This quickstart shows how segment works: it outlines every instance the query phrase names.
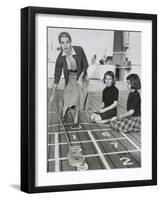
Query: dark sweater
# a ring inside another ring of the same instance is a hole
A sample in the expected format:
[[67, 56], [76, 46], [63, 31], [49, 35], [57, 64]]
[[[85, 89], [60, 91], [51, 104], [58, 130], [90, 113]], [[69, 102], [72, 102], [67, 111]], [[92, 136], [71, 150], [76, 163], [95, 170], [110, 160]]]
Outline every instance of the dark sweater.
[[141, 101], [140, 94], [136, 89], [134, 92], [130, 92], [128, 97], [127, 104], [127, 111], [132, 110], [130, 109], [134, 110], [134, 112], [132, 116], [136, 117], [137, 116], [141, 116]]
[[[54, 83], [58, 84], [59, 83], [62, 72], [63, 70], [65, 81], [65, 85], [69, 84], [68, 83], [69, 73], [67, 65], [66, 58], [65, 56], [62, 56], [62, 52], [61, 51], [57, 58], [55, 68]], [[77, 54], [72, 56], [75, 58], [77, 66], [77, 79], [78, 79], [82, 71], [83, 73], [84, 71], [84, 78], [87, 74], [88, 62], [86, 56], [82, 47], [77, 46], [73, 46], [74, 49], [76, 53]]]
[[[117, 88], [113, 85], [109, 86], [111, 87], [106, 87], [103, 91], [103, 99], [102, 99], [104, 103], [104, 108], [105, 108], [113, 104], [115, 102], [113, 101], [118, 101], [119, 92]], [[115, 116], [117, 112], [117, 107], [114, 108], [109, 111], [113, 111]], [[107, 112], [109, 112], [108, 110]]]

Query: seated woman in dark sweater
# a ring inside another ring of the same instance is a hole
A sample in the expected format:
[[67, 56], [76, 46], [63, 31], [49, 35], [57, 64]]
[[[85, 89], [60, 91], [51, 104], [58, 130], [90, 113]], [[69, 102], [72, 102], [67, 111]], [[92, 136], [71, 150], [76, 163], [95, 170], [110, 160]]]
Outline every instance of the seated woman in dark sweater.
[[141, 84], [139, 76], [136, 74], [132, 74], [127, 77], [127, 86], [130, 91], [127, 101], [127, 112], [126, 112], [120, 116], [119, 116], [112, 118], [110, 125], [112, 129], [117, 130], [123, 132], [131, 132], [131, 133], [140, 131], [141, 127], [141, 100], [140, 93], [137, 91], [141, 88]]
[[91, 120], [92, 122], [101, 123], [105, 123], [109, 121], [110, 121], [111, 118], [117, 115], [117, 104], [118, 100], [119, 92], [115, 85], [115, 81], [114, 74], [112, 71], [108, 71], [104, 74], [104, 77], [103, 81], [106, 85], [106, 87], [103, 91], [102, 99], [102, 103], [99, 110], [91, 115]]

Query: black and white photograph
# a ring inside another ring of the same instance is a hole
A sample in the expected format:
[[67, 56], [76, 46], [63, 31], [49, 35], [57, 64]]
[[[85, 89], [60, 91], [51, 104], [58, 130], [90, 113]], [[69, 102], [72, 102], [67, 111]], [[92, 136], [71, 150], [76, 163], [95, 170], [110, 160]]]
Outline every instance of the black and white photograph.
[[141, 106], [141, 97], [142, 67], [141, 49], [142, 31], [93, 29], [85, 29], [62, 27], [47, 27], [47, 84], [48, 103], [47, 110], [47, 163], [46, 167], [47, 172], [83, 171], [94, 170], [106, 170], [134, 168], [140, 168], [141, 166]]
[[28, 192], [62, 191], [107, 188], [148, 185], [155, 185], [157, 172], [156, 135], [156, 76], [156, 16], [143, 14], [79, 10], [36, 7], [22, 8], [22, 44], [21, 48], [22, 54], [22, 94], [21, 98], [22, 102], [22, 132], [21, 149], [22, 154], [21, 171], [22, 190]]

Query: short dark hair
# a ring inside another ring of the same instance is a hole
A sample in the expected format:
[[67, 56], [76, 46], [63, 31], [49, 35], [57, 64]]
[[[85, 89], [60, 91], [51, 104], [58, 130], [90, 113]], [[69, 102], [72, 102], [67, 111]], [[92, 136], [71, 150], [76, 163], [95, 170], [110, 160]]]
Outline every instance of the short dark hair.
[[60, 43], [62, 37], [66, 37], [69, 38], [70, 42], [72, 41], [71, 38], [70, 34], [67, 32], [61, 32], [58, 37], [59, 43]]
[[128, 75], [126, 79], [130, 81], [131, 87], [131, 89], [141, 89], [141, 82], [139, 76], [136, 74], [132, 74]]
[[108, 71], [104, 74], [103, 83], [105, 83], [106, 74], [107, 75], [108, 75], [112, 77], [112, 84], [115, 85], [115, 81], [116, 83], [115, 78], [114, 72], [110, 71]]

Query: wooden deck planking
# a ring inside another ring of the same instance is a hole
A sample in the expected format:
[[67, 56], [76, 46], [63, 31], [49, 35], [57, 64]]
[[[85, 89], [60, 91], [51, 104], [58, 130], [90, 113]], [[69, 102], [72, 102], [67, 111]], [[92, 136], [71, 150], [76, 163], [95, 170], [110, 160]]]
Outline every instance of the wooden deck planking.
[[[48, 145], [47, 150], [48, 148], [47, 156], [48, 154], [48, 159], [54, 159], [55, 157], [55, 146], [51, 145]], [[48, 121], [48, 125], [53, 124], [59, 121], [57, 119], [55, 116], [56, 115], [52, 113], [47, 115], [48, 116], [47, 123]], [[55, 161], [51, 161], [53, 162], [47, 162], [47, 168], [48, 172], [56, 171], [55, 170]], [[54, 144], [55, 142], [55, 135], [52, 135], [48, 134], [47, 137], [48, 144]], [[47, 127], [47, 129], [48, 133], [53, 131], [52, 126], [51, 128]], [[52, 105], [48, 103], [48, 110], [52, 110]]]
[[[96, 140], [105, 139], [109, 139], [116, 138], [115, 135], [112, 134], [111, 130], [102, 130], [104, 131], [100, 130], [98, 131], [91, 131], [93, 135]], [[123, 136], [119, 133], [118, 132], [118, 137], [122, 137]]]
[[54, 144], [55, 142], [55, 135], [54, 134], [52, 135], [53, 134], [48, 134], [47, 138], [48, 142], [48, 144]]
[[[120, 142], [122, 146], [125, 146], [123, 147], [127, 150], [131, 150], [136, 149], [128, 140], [119, 140], [119, 142]], [[132, 158], [136, 160], [138, 165], [140, 164], [141, 160], [141, 156], [140, 152], [136, 152], [134, 153], [128, 153], [132, 155], [130, 156], [134, 157]], [[112, 132], [117, 138], [117, 132], [116, 131], [112, 131]], [[136, 143], [132, 138], [131, 140], [136, 144]]]
[[[132, 166], [124, 166], [120, 160], [118, 159], [122, 156], [125, 156], [125, 154], [118, 154], [105, 156], [106, 159], [111, 168], [139, 167], [139, 163], [141, 162], [140, 154], [139, 152], [136, 152], [128, 154], [128, 157], [133, 161], [134, 165]], [[98, 124], [89, 124], [87, 125], [83, 124], [81, 130], [85, 129], [86, 130], [91, 130], [91, 131], [95, 138], [96, 139], [107, 139], [107, 136], [103, 136], [101, 130], [98, 134], [94, 131], [92, 131], [92, 129], [108, 129], [108, 126], [102, 126]], [[97, 157], [90, 157], [86, 158], [86, 160], [89, 166], [89, 169], [101, 169], [103, 168], [103, 164], [101, 162], [100, 158], [96, 156]], [[88, 108], [90, 107], [91, 111], [97, 109], [100, 104], [101, 100], [97, 92], [92, 92], [94, 93], [90, 93], [88, 97], [90, 101], [95, 103], [89, 103], [91, 104]], [[96, 154], [97, 152], [95, 148], [93, 143], [89, 142], [91, 143], [77, 144], [81, 145], [84, 155]], [[70, 140], [75, 142], [76, 141], [89, 140], [89, 138], [85, 132], [78, 132], [79, 130], [76, 131], [79, 133], [74, 132], [76, 133], [69, 134]], [[90, 118], [91, 112], [82, 112], [79, 116], [80, 122], [84, 123], [85, 122], [91, 123]], [[76, 169], [74, 168], [73, 168], [68, 164], [67, 160], [62, 160], [64, 161], [60, 161], [60, 167], [62, 171], [72, 171]], [[51, 113], [49, 114], [48, 115], [48, 121], [50, 125], [55, 124], [60, 124], [60, 123], [56, 115], [56, 113]], [[60, 157], [66, 157], [68, 150], [68, 145], [61, 145], [60, 144], [61, 148], [59, 148], [60, 153]], [[119, 100], [121, 104], [119, 105], [118, 103], [118, 108], [119, 112], [123, 112], [126, 108], [125, 102], [124, 98], [120, 98]], [[51, 126], [49, 127], [48, 128], [48, 132], [61, 132], [63, 131], [61, 127], [62, 126]], [[128, 151], [129, 149], [130, 151], [130, 147], [129, 143], [124, 141], [125, 140], [122, 140], [118, 141], [120, 146], [121, 144], [121, 150], [125, 149], [125, 145]], [[69, 112], [67, 118], [67, 122], [73, 122], [73, 117], [74, 112], [70, 111]], [[133, 141], [139, 143], [140, 135], [138, 134], [139, 135], [132, 136], [129, 138]], [[58, 101], [57, 102], [57, 107], [59, 111], [59, 115], [62, 109], [63, 103], [63, 101]], [[63, 134], [59, 134], [59, 143], [67, 142]], [[48, 162], [48, 171], [54, 171], [53, 162]], [[110, 152], [109, 149], [112, 148], [105, 144], [107, 144], [107, 142], [101, 142], [106, 149], [105, 153]], [[54, 137], [51, 135], [48, 136], [48, 142], [51, 144], [55, 143], [54, 142]], [[120, 133], [116, 133], [114, 134], [110, 132], [110, 136], [111, 138], [116, 137], [121, 137]], [[66, 131], [71, 131], [71, 125], [67, 126], [65, 126]], [[59, 97], [62, 100], [63, 95], [63, 91], [59, 91]], [[48, 106], [48, 110], [51, 112], [56, 109], [52, 107], [54, 106], [50, 106], [50, 110]], [[116, 151], [116, 149], [112, 150]], [[52, 152], [51, 148], [50, 151]], [[72, 136], [75, 135], [74, 137]]]
[[48, 153], [47, 151], [48, 155], [48, 159], [54, 159], [55, 147], [56, 146], [49, 146], [47, 147], [48, 149]]
[[71, 142], [77, 142], [75, 141], [79, 142], [79, 138], [77, 133], [75, 131], [74, 133], [68, 134], [68, 136]]
[[135, 150], [136, 148], [126, 139], [124, 140], [118, 140], [118, 142], [121, 146], [122, 145], [123, 148], [124, 146], [124, 149], [128, 151], [131, 150]]
[[[120, 140], [120, 141], [125, 147], [127, 144], [127, 148], [130, 147], [132, 146], [130, 145], [134, 146], [129, 142], [128, 141], [128, 140], [123, 141], [125, 140]], [[118, 136], [118, 132], [116, 131], [110, 131], [115, 135], [116, 139]], [[121, 133], [120, 136], [122, 136], [123, 137]], [[126, 145], [124, 144], [126, 141]], [[133, 138], [132, 141], [134, 142]], [[131, 149], [126, 149], [129, 150]], [[126, 133], [126, 135], [127, 135], [127, 134]]]
[[106, 160], [110, 159], [110, 160], [113, 164], [114, 168], [129, 168], [126, 166], [124, 166], [120, 160], [120, 156], [116, 154], [117, 155], [107, 155], [105, 156]]
[[141, 132], [137, 132], [139, 133], [128, 133], [128, 135], [131, 134], [131, 136], [137, 140], [139, 143], [141, 140]]
[[[85, 155], [98, 154], [98, 153], [93, 143], [91, 142], [87, 142], [89, 143], [82, 143], [78, 144], [80, 143], [77, 144], [77, 143], [72, 146], [80, 146], [80, 147], [82, 150], [83, 155]], [[86, 158], [85, 159], [88, 165], [88, 166], [90, 169], [94, 169], [95, 168], [100, 169], [100, 166], [102, 166], [100, 162], [100, 159], [98, 159], [95, 157], [94, 157], [90, 159]]]
[[113, 162], [108, 155], [106, 155], [104, 156], [111, 169], [116, 169], [116, 168]]
[[134, 153], [130, 153], [140, 165], [141, 167], [141, 152], [132, 152]]
[[47, 172], [54, 172], [55, 170], [55, 162], [54, 161], [50, 162], [48, 160], [47, 168]]
[[76, 171], [76, 168], [69, 165], [68, 160], [64, 160], [60, 161], [60, 170], [63, 171]]
[[102, 162], [99, 157], [95, 156], [97, 157], [88, 157], [85, 159], [88, 165], [89, 169], [89, 170], [104, 169], [104, 164], [103, 166]]
[[[89, 142], [91, 143], [76, 143], [71, 145], [74, 146], [80, 146], [82, 150], [83, 155], [87, 155], [96, 154], [98, 153], [95, 148], [93, 144], [93, 143]], [[93, 157], [91, 158], [85, 158], [86, 161], [89, 167], [89, 169], [102, 169], [102, 164], [100, 163], [100, 159], [96, 158], [97, 157]], [[62, 145], [60, 145], [60, 157], [65, 158], [67, 157], [67, 154], [69, 150], [68, 147], [68, 145], [64, 144]], [[63, 164], [63, 169], [65, 169], [65, 172], [69, 166], [67, 165], [69, 165], [66, 161], [64, 166]]]
[[59, 143], [66, 143], [67, 141], [67, 140], [64, 134], [60, 134], [59, 133], [58, 138]]
[[127, 136], [138, 146], [139, 146], [140, 149], [141, 147], [141, 139], [140, 141], [138, 140], [133, 136], [135, 133], [126, 133]]
[[[103, 153], [108, 153], [106, 152], [110, 153], [111, 152], [115, 152], [115, 148], [113, 148], [113, 146], [107, 141], [100, 141], [102, 142], [97, 142], [97, 144], [98, 144], [100, 148]], [[125, 149], [119, 148], [120, 151], [123, 151]]]
[[59, 157], [62, 158], [66, 158], [69, 151], [69, 145], [67, 144], [62, 144], [64, 145], [59, 145]]
[[[119, 152], [124, 151], [133, 150], [136, 148], [134, 147], [133, 147], [131, 143], [125, 139], [126, 140], [116, 140], [111, 142], [109, 141], [98, 142], [99, 145], [103, 153], [109, 152], [107, 153], [114, 152]], [[114, 154], [116, 155], [112, 155], [112, 160], [115, 167], [119, 165], [120, 165], [120, 161], [119, 156], [121, 159], [121, 154]], [[139, 166], [139, 164], [132, 155], [131, 156], [129, 152], [128, 156], [130, 157], [130, 160], [133, 160], [133, 167], [138, 166]], [[115, 144], [117, 143], [117, 149], [115, 145]], [[114, 158], [116, 157], [117, 159], [115, 160]], [[132, 167], [128, 165], [127, 167]], [[110, 155], [109, 158], [111, 158]]]
[[[128, 167], [129, 168], [135, 168], [140, 167], [140, 165], [131, 154], [132, 153], [128, 153], [124, 154], [120, 154], [120, 158], [124, 160], [121, 160], [122, 164]], [[126, 164], [128, 165], [125, 165]]]
[[[97, 142], [102, 152], [105, 153], [115, 152], [117, 150], [113, 147], [114, 146], [109, 144], [111, 143], [105, 142]], [[108, 155], [104, 157], [108, 157], [111, 161], [116, 169], [116, 167], [119, 168], [117, 167], [121, 168], [124, 167], [120, 164], [119, 160], [120, 158], [119, 154], [114, 154], [116, 155]], [[120, 151], [122, 151], [125, 149], [119, 148]]]
[[82, 141], [91, 141], [91, 140], [88, 134], [87, 135], [87, 131], [83, 132], [80, 133], [80, 132], [77, 133], [78, 135], [79, 140]]
[[81, 143], [82, 150], [84, 155], [98, 154], [98, 153], [93, 143], [91, 142], [87, 143]]
[[48, 133], [51, 132], [59, 132], [60, 130], [60, 126], [58, 127], [57, 125], [57, 127], [52, 125], [56, 124], [60, 124], [60, 122], [56, 113], [50, 113], [49, 116], [50, 114], [50, 119], [51, 119], [49, 123], [48, 124]]
[[[114, 143], [118, 143], [118, 145], [116, 149], [115, 146], [114, 146], [109, 142], [99, 142], [100, 147], [103, 153], [109, 152], [107, 153], [114, 152], [126, 151], [126, 148], [119, 143], [119, 141], [115, 141]], [[116, 167], [114, 168], [118, 168], [122, 162], [120, 162], [120, 158], [121, 158], [120, 154], [116, 154], [114, 155], [108, 155], [111, 160], [112, 158], [113, 165]]]

